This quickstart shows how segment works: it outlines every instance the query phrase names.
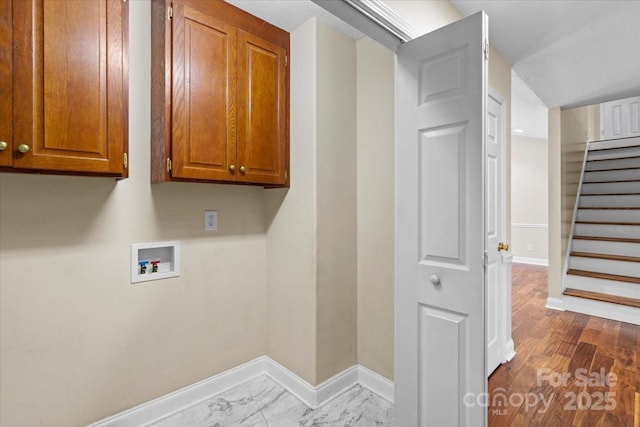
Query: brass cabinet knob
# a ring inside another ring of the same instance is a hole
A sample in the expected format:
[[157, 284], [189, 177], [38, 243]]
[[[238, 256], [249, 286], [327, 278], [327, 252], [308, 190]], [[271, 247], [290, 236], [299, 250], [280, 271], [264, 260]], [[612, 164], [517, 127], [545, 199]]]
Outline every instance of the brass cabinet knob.
[[239, 170], [243, 175], [246, 171], [246, 168], [243, 166], [242, 165], [239, 169]]
[[0, 151], [3, 151], [7, 149], [8, 147], [8, 143], [4, 141], [0, 141]]
[[20, 144], [18, 147], [18, 151], [23, 154], [24, 154], [30, 151], [30, 147], [26, 144]]
[[234, 173], [236, 168], [235, 165], [234, 166], [233, 164], [229, 166], [229, 171], [232, 173]]
[[509, 245], [499, 241], [497, 249], [499, 251], [505, 250], [503, 251], [508, 251], [509, 249]]

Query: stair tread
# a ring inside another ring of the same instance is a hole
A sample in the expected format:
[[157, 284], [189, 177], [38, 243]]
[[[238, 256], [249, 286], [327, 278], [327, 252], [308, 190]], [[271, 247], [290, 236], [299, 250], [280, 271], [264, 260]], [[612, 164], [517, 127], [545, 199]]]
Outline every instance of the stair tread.
[[640, 226], [640, 222], [624, 222], [602, 221], [576, 221], [576, 224], [586, 224], [607, 225], [614, 225], [633, 226]]
[[590, 144], [594, 144], [596, 145], [600, 143], [604, 143], [614, 141], [619, 141], [632, 140], [636, 138], [638, 138], [638, 136], [624, 136], [626, 137], [604, 139], [600, 140], [590, 141]]
[[587, 277], [591, 277], [600, 279], [611, 280], [636, 284], [640, 284], [640, 278], [636, 277], [618, 275], [588, 271], [584, 270], [570, 269], [566, 272], [568, 274]]
[[588, 252], [572, 251], [571, 256], [591, 258], [620, 261], [631, 262], [640, 262], [640, 257], [617, 255]]
[[[635, 144], [633, 145], [623, 145], [622, 147], [618, 147], [600, 148], [594, 147], [588, 151], [591, 153], [597, 153], [601, 151], [618, 150], [622, 150], [626, 148], [636, 148], [640, 147], [640, 144]], [[604, 141], [592, 141], [595, 142], [606, 142]]]
[[[634, 179], [629, 179], [625, 180], [624, 179], [620, 180], [614, 180], [594, 181], [584, 181], [583, 184], [600, 184], [615, 183], [619, 183], [638, 182], [640, 185], [640, 180]], [[584, 171], [587, 172], [589, 171]]]
[[625, 193], [582, 193], [581, 196], [627, 196], [640, 195], [640, 192], [629, 192]]
[[640, 168], [636, 167], [624, 167], [622, 168], [613, 168], [595, 169], [585, 170], [585, 173], [592, 172], [597, 172], [612, 171], [631, 170], [635, 170], [640, 169]]
[[612, 207], [608, 206], [596, 207], [591, 206], [593, 207], [580, 207], [577, 209], [592, 210], [640, 210], [640, 207]]
[[591, 236], [577, 235], [572, 238], [575, 240], [585, 240], [606, 241], [624, 243], [640, 243], [640, 239], [628, 238], [605, 237], [597, 236]]
[[[596, 162], [605, 161], [616, 160], [629, 159], [640, 158], [640, 156], [635, 155], [633, 156], [627, 156], [611, 158], [601, 159], [588, 159], [587, 162]], [[628, 147], [623, 147], [626, 148], [630, 148]]]
[[640, 308], [640, 299], [625, 297], [618, 296], [595, 292], [589, 291], [577, 290], [579, 289], [566, 288], [563, 293], [564, 295], [583, 298], [623, 305]]

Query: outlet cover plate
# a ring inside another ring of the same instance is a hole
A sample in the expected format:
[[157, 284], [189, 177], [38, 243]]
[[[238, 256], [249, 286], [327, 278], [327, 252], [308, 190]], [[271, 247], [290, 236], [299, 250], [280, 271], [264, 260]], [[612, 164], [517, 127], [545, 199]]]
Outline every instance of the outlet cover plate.
[[218, 219], [217, 211], [215, 210], [208, 210], [204, 212], [204, 227], [205, 231], [217, 231]]

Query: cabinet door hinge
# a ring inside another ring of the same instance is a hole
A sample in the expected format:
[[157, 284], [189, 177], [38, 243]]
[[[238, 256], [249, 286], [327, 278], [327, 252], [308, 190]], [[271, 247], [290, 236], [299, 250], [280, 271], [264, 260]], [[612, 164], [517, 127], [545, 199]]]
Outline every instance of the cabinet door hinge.
[[489, 58], [489, 43], [487, 39], [485, 39], [484, 44], [484, 48], [483, 46], [484, 52], [484, 56], [485, 60], [488, 60]]
[[288, 57], [289, 56], [285, 55], [285, 66], [288, 66]]
[[172, 169], [172, 162], [170, 158], [167, 158], [166, 166], [167, 168], [167, 172], [170, 172]]
[[167, 14], [168, 20], [172, 20], [173, 14], [173, 8], [172, 6], [168, 6]]
[[123, 165], [124, 169], [127, 169], [128, 167], [128, 155], [125, 151], [125, 153], [123, 153]]
[[288, 176], [288, 172], [286, 169], [284, 172], [284, 177], [285, 181], [287, 180]]

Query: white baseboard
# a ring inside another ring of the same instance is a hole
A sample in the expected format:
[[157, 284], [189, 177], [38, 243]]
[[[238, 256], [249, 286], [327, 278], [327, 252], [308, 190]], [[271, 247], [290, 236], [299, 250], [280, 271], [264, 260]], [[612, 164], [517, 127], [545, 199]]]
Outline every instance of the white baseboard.
[[358, 365], [358, 381], [361, 386], [366, 388], [380, 397], [394, 404], [394, 382], [376, 373], [361, 365]]
[[293, 372], [267, 356], [263, 356], [204, 380], [142, 404], [89, 425], [88, 427], [135, 427], [148, 425], [179, 412], [260, 375], [268, 376], [312, 409], [316, 409], [358, 383], [384, 399], [393, 402], [394, 384], [389, 380], [360, 365], [355, 365], [337, 374], [317, 386], [313, 386]]
[[562, 298], [556, 298], [548, 297], [547, 300], [546, 304], [546, 308], [561, 311], [565, 311], [564, 304], [564, 302]]
[[516, 354], [515, 349], [515, 347], [513, 339], [509, 339], [505, 345], [505, 358], [507, 362], [511, 361]]
[[525, 257], [513, 256], [513, 263], [520, 263], [527, 264], [544, 266], [548, 266], [548, 259], [529, 258]]
[[92, 424], [87, 427], [132, 427], [145, 426], [185, 409], [248, 380], [265, 373], [269, 357], [263, 356], [196, 383], [114, 415]]

